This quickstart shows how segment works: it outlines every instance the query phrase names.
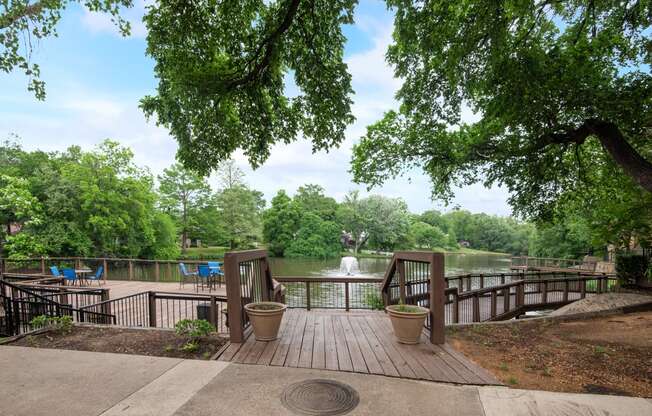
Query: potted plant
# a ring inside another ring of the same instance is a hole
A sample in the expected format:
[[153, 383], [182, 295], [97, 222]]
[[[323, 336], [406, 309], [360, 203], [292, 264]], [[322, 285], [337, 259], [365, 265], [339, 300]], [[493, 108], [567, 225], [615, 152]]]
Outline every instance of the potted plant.
[[286, 305], [276, 302], [255, 302], [244, 305], [252, 326], [256, 341], [270, 341], [276, 339], [283, 315], [287, 307]]
[[415, 344], [419, 343], [425, 320], [430, 311], [426, 308], [420, 306], [399, 304], [400, 305], [390, 305], [385, 308], [390, 318], [394, 333], [400, 343], [409, 344]]

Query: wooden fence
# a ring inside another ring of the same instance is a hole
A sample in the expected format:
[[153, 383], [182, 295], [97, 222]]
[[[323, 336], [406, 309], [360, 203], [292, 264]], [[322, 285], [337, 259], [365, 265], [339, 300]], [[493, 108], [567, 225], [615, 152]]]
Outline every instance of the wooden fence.
[[183, 263], [192, 267], [201, 264], [206, 264], [207, 260], [160, 260], [117, 258], [71, 257], [53, 257], [49, 258], [9, 259], [0, 259], [0, 273], [20, 275], [50, 275], [50, 266], [56, 266], [60, 269], [65, 268], [88, 268], [94, 271], [99, 267], [103, 266], [103, 280], [119, 280], [161, 282], [179, 282], [180, 276], [179, 263]]

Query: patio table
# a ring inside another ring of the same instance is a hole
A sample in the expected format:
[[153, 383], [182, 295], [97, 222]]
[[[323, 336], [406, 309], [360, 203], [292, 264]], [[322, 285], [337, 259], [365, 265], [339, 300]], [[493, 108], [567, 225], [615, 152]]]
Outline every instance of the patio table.
[[79, 269], [75, 269], [75, 273], [80, 281], [81, 284], [82, 280], [86, 285], [87, 283], [87, 281], [86, 276], [90, 273], [92, 273], [92, 270], [88, 268], [83, 268]]

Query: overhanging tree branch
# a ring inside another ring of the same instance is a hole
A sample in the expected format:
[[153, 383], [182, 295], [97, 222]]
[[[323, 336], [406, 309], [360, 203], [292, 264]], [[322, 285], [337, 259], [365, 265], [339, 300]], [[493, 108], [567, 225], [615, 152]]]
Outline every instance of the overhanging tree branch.
[[30, 5], [12, 7], [4, 14], [0, 14], [0, 29], [4, 29], [12, 25], [18, 21], [23, 18], [30, 18], [35, 16], [41, 13], [43, 9], [43, 2], [40, 1]]

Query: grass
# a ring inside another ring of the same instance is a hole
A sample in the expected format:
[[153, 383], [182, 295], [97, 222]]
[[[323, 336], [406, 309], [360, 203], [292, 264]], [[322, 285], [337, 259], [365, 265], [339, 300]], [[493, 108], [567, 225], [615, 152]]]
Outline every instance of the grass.
[[217, 259], [223, 259], [225, 252], [230, 249], [227, 247], [216, 246], [214, 247], [191, 247], [187, 249], [186, 253], [182, 253], [178, 258], [180, 260], [194, 260]]
[[[509, 253], [495, 252], [480, 250], [469, 248], [461, 247], [457, 249], [448, 249], [440, 247], [435, 247], [430, 250], [434, 252], [439, 252], [453, 254], [474, 254], [493, 255], [502, 256], [509, 255]], [[344, 251], [340, 254], [343, 256], [353, 256], [359, 258], [384, 258], [391, 257], [392, 253], [385, 254], [381, 253], [377, 253], [369, 250], [363, 250], [354, 255], [352, 251]], [[424, 250], [428, 251], [428, 249], [417, 248], [413, 250]]]
[[516, 378], [512, 376], [513, 377], [509, 377], [508, 381], [507, 379], [508, 384], [512, 385], [516, 385], [518, 384], [518, 380]]

